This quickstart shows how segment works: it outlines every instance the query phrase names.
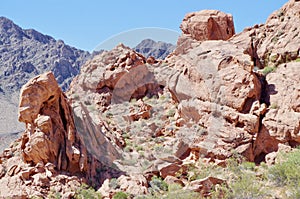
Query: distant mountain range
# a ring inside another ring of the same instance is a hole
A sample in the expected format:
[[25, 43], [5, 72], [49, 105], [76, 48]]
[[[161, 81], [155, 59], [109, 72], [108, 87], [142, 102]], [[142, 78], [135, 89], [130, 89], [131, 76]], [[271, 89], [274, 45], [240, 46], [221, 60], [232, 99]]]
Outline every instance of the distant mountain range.
[[69, 84], [74, 76], [78, 74], [80, 66], [92, 56], [88, 51], [79, 50], [66, 44], [61, 40], [56, 40], [48, 35], [44, 35], [32, 29], [22, 29], [10, 20], [4, 17], [0, 17], [0, 72], [1, 86], [0, 90], [6, 94], [13, 92], [18, 91], [23, 84], [27, 82], [29, 78], [49, 70], [53, 71], [59, 83], [63, 90], [67, 89]]
[[[66, 44], [61, 40], [56, 40], [52, 37], [41, 33], [32, 29], [23, 29], [10, 20], [4, 17], [0, 17], [0, 112], [5, 114], [0, 114], [0, 133], [6, 133], [17, 132], [25, 128], [17, 121], [17, 108], [19, 97], [19, 92], [22, 86], [31, 78], [46, 71], [52, 71], [54, 74], [60, 86], [64, 91], [68, 89], [69, 85], [72, 80], [79, 72], [82, 65], [96, 54], [102, 51], [92, 53], [72, 47]], [[165, 58], [174, 48], [174, 45], [161, 42], [156, 42], [150, 39], [146, 39], [136, 46], [134, 49], [146, 57], [151, 56], [161, 59]]]
[[4, 17], [0, 17], [0, 105], [1, 112], [0, 121], [0, 133], [7, 133], [19, 131], [24, 128], [17, 122], [17, 107], [19, 96], [20, 87], [27, 82], [31, 78], [46, 71], [53, 71], [58, 82], [63, 90], [67, 89], [73, 77], [79, 74], [80, 66], [92, 57], [88, 51], [79, 50], [66, 44], [61, 40], [56, 40], [48, 35], [44, 35], [32, 29], [22, 29], [12, 21]]
[[159, 41], [157, 42], [151, 39], [146, 39], [142, 41], [137, 45], [137, 46], [133, 48], [135, 51], [142, 54], [146, 57], [152, 56], [156, 58], [157, 59], [164, 59], [174, 50], [176, 46], [172, 44]]

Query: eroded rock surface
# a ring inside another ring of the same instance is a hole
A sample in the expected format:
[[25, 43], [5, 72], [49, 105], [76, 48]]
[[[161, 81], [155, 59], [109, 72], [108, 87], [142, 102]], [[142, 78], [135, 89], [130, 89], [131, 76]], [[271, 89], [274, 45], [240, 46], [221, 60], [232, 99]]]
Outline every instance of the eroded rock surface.
[[223, 13], [224, 12], [213, 10], [205, 10], [197, 12], [190, 13], [185, 16], [182, 23], [181, 23], [180, 27], [184, 34], [189, 35], [193, 38], [199, 41], [210, 40], [226, 40], [235, 34], [233, 19], [232, 15]]
[[[0, 179], [1, 189], [1, 196], [23, 197], [27, 198], [36, 194], [43, 196], [47, 196], [50, 191], [44, 188], [53, 186], [56, 188], [61, 187], [62, 194], [74, 195], [76, 190], [83, 182], [90, 183], [97, 187], [107, 178], [111, 176], [118, 176], [120, 172], [111, 164], [117, 154], [116, 149], [106, 147], [104, 135], [102, 138], [104, 139], [102, 151], [111, 155], [105, 159], [100, 159], [87, 150], [86, 143], [82, 140], [89, 131], [78, 133], [75, 127], [72, 111], [68, 101], [66, 97], [58, 85], [53, 74], [49, 72], [32, 79], [22, 87], [20, 99], [19, 120], [26, 124], [26, 130], [19, 141], [9, 149], [5, 151], [2, 157], [3, 164], [7, 170], [6, 174]], [[72, 181], [73, 185], [67, 186], [62, 181]], [[13, 193], [8, 191], [15, 187], [17, 191]], [[108, 158], [112, 158], [109, 162]]]
[[[183, 31], [175, 50], [167, 59], [159, 61], [152, 57], [147, 58], [123, 45], [119, 45], [112, 50], [103, 52], [84, 65], [80, 73], [73, 81], [70, 89], [66, 94], [62, 93], [51, 72], [36, 77], [23, 87], [20, 103], [20, 121], [26, 123], [26, 131], [20, 140], [4, 151], [0, 161], [0, 182], [7, 189], [17, 187], [15, 192], [6, 191], [4, 196], [26, 196], [39, 192], [44, 197], [47, 191], [40, 187], [48, 187], [53, 185], [69, 197], [73, 196], [73, 188], [67, 189], [60, 181], [71, 182], [75, 187], [82, 182], [95, 183], [102, 186], [99, 190], [105, 198], [111, 198], [120, 191], [133, 195], [148, 194], [156, 190], [161, 191], [160, 186], [166, 186], [162, 183], [177, 183], [185, 188], [181, 190], [197, 192], [203, 196], [210, 196], [211, 189], [234, 179], [229, 176], [208, 176], [196, 179], [194, 175], [209, 165], [219, 165], [226, 168], [228, 157], [238, 157], [238, 162], [244, 159], [258, 163], [264, 161], [272, 165], [276, 160], [276, 156], [281, 151], [290, 151], [300, 143], [299, 133], [300, 129], [299, 49], [294, 45], [287, 42], [286, 38], [292, 38], [296, 30], [290, 29], [279, 37], [279, 42], [269, 41], [279, 30], [292, 26], [292, 22], [298, 18], [299, 2], [291, 0], [281, 9], [280, 16], [271, 15], [265, 25], [258, 25], [245, 29], [242, 33], [235, 35], [231, 16], [217, 11], [205, 11], [189, 14], [184, 19], [181, 27]], [[66, 173], [75, 176], [75, 178], [62, 176]]]

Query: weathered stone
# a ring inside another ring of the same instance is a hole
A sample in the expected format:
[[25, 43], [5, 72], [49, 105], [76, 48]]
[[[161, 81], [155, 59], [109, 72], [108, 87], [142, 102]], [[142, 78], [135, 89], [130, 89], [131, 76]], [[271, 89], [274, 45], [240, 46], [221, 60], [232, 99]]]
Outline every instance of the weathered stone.
[[[102, 151], [107, 151], [110, 155], [107, 160], [100, 162], [93, 154], [101, 154], [94, 151], [87, 151], [87, 144], [83, 145], [83, 137], [76, 131], [71, 108], [65, 96], [59, 87], [52, 73], [48, 72], [34, 78], [22, 87], [20, 102], [19, 120], [26, 123], [27, 128], [22, 138], [22, 143], [21, 148], [24, 161], [36, 165], [36, 172], [41, 173], [47, 171], [47, 176], [52, 176], [56, 173], [54, 167], [59, 171], [65, 171], [74, 174], [81, 172], [96, 184], [104, 179], [96, 178], [96, 168], [107, 164], [111, 165], [112, 155], [117, 153], [114, 147], [108, 148], [104, 143], [99, 147], [103, 147]], [[84, 130], [79, 128], [77, 130]]]
[[191, 35], [192, 38], [199, 41], [210, 40], [226, 40], [235, 34], [234, 25], [232, 16], [219, 11], [213, 10], [205, 10], [197, 12], [190, 13], [185, 16], [182, 23], [180, 27], [184, 34]]
[[212, 189], [215, 185], [220, 184], [220, 185], [224, 183], [225, 181], [221, 179], [213, 177], [207, 177], [207, 178], [196, 180], [191, 182], [189, 186], [186, 189], [196, 192], [197, 192], [201, 193], [202, 197], [207, 197], [211, 193]]
[[29, 180], [32, 175], [36, 173], [35, 168], [34, 167], [31, 167], [27, 168], [23, 170], [22, 170], [20, 174], [22, 178], [24, 181]]
[[117, 180], [120, 185], [120, 189], [126, 192], [127, 193], [134, 195], [143, 195], [148, 193], [147, 186], [148, 188], [148, 183], [145, 177], [141, 175], [131, 175], [130, 177], [122, 175]]
[[40, 173], [38, 173], [32, 176], [33, 180], [33, 185], [36, 186], [45, 187], [49, 186], [50, 181], [48, 177], [44, 174]]
[[184, 183], [179, 179], [173, 176], [166, 176], [164, 180], [167, 184], [175, 184], [173, 183], [178, 184], [180, 184], [178, 185], [184, 186]]

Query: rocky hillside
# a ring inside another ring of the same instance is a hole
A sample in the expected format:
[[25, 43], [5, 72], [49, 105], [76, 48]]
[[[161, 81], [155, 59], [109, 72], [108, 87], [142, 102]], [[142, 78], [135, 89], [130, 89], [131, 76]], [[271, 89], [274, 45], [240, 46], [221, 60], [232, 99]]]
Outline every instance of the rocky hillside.
[[172, 44], [159, 41], [157, 42], [151, 39], [146, 39], [142, 41], [135, 47], [134, 48], [135, 51], [142, 54], [146, 57], [148, 57], [152, 56], [157, 59], [164, 59], [175, 49], [175, 45], [172, 45]]
[[[0, 133], [8, 133], [24, 129], [17, 121], [17, 108], [20, 88], [31, 78], [47, 71], [53, 71], [54, 74], [59, 84], [63, 90], [67, 89], [73, 77], [79, 73], [79, 69], [82, 64], [92, 56], [89, 53], [69, 46], [60, 40], [56, 40], [50, 36], [44, 35], [32, 29], [22, 29], [10, 20], [4, 17], [0, 17], [0, 93], [1, 111], [6, 114], [0, 117]], [[8, 112], [5, 107], [10, 107]]]
[[[298, 174], [300, 152], [296, 147], [300, 145], [300, 78], [299, 74], [300, 60], [298, 36], [300, 1], [291, 0], [278, 11], [274, 12], [264, 24], [245, 29], [242, 33], [235, 34], [232, 16], [219, 11], [207, 10], [187, 14], [181, 23], [182, 34], [178, 40], [176, 48], [165, 60], [157, 60], [152, 57], [146, 57], [123, 45], [116, 46], [113, 50], [99, 54], [83, 65], [78, 76], [74, 78], [68, 91], [64, 94], [58, 86], [52, 73], [45, 73], [30, 80], [22, 89], [20, 99], [19, 120], [25, 123], [27, 128], [22, 137], [5, 150], [1, 158], [0, 177], [1, 197], [49, 197], [54, 195], [65, 198], [76, 197], [111, 198], [194, 198], [298, 198], [300, 178]], [[95, 189], [86, 189], [84, 182]]]
[[1, 38], [0, 43], [0, 49], [1, 55], [0, 64], [1, 78], [1, 90], [4, 94], [20, 90], [21, 86], [27, 82], [30, 78], [48, 70], [52, 70], [59, 84], [63, 90], [66, 90], [73, 77], [79, 73], [79, 68], [90, 56], [88, 52], [76, 49], [67, 45], [62, 40], [56, 40], [49, 36], [40, 33], [32, 29], [22, 29], [10, 20], [4, 17], [0, 17], [0, 34]]

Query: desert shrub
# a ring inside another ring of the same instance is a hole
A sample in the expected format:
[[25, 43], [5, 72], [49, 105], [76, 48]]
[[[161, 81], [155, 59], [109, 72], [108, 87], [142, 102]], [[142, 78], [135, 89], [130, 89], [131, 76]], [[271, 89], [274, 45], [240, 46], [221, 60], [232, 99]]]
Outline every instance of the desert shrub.
[[278, 109], [280, 107], [275, 103], [274, 103], [270, 105], [270, 108], [273, 109]]
[[169, 185], [168, 186], [168, 191], [162, 192], [156, 192], [151, 195], [141, 196], [140, 196], [135, 199], [197, 199], [201, 198], [199, 193], [193, 192], [189, 190], [183, 190], [181, 185], [174, 183]]
[[299, 199], [300, 197], [300, 185], [297, 187], [293, 187], [288, 190], [289, 194], [288, 198], [293, 199]]
[[159, 177], [155, 176], [153, 176], [149, 184], [150, 184], [151, 188], [152, 193], [153, 192], [166, 191], [168, 190], [168, 184]]
[[255, 171], [255, 166], [256, 166], [254, 162], [250, 162], [246, 161], [244, 162], [242, 162], [240, 166], [242, 168], [240, 169], [246, 170]]
[[263, 72], [262, 70], [263, 75], [266, 75], [274, 71], [275, 71], [276, 68], [275, 67], [267, 66], [263, 69]]
[[137, 152], [138, 151], [143, 151], [145, 149], [143, 148], [145, 147], [139, 145], [135, 146]]
[[196, 166], [192, 164], [187, 165], [187, 175], [188, 181], [191, 181], [205, 178], [211, 176], [218, 176], [224, 172], [222, 167], [213, 164], [207, 163], [198, 162], [198, 165]]
[[110, 188], [115, 189], [119, 188], [120, 186], [118, 183], [116, 178], [112, 178], [111, 180], [110, 178], [109, 186]]
[[169, 117], [173, 117], [175, 115], [176, 111], [175, 109], [169, 109], [167, 112], [167, 116]]
[[241, 199], [260, 198], [265, 198], [266, 194], [265, 190], [264, 190], [262, 185], [256, 178], [254, 174], [246, 173], [244, 173], [239, 175], [236, 179], [229, 184], [228, 187], [223, 188], [223, 190], [225, 194], [225, 198], [232, 199]]
[[54, 190], [50, 190], [50, 191], [47, 197], [49, 199], [58, 199], [62, 198], [62, 197], [61, 193], [57, 192]]
[[298, 149], [297, 149], [293, 152], [292, 152], [282, 155], [282, 154], [278, 157], [280, 161], [282, 161], [283, 162], [273, 165], [269, 170], [269, 178], [273, 183], [274, 181], [276, 185], [281, 186], [287, 185], [293, 187], [298, 187], [300, 184], [300, 171], [299, 173], [300, 167], [300, 150]]
[[172, 183], [168, 185], [168, 191], [170, 192], [174, 192], [182, 189], [182, 186], [180, 184], [176, 183]]
[[271, 41], [271, 42], [276, 43], [279, 41], [279, 38], [276, 36], [272, 38]]
[[204, 175], [206, 178], [206, 173], [204, 171], [202, 172], [199, 171], [201, 170], [194, 165], [188, 165], [188, 168], [187, 166], [188, 171], [187, 175], [188, 181], [193, 181], [199, 179], [201, 179]]
[[75, 196], [76, 199], [87, 199], [85, 198], [94, 199], [101, 199], [102, 197], [100, 193], [96, 192], [93, 188], [88, 186], [89, 185], [83, 184], [82, 184], [80, 188], [76, 191]]
[[74, 94], [73, 99], [75, 100], [79, 100], [80, 96], [78, 94]]
[[246, 161], [238, 154], [233, 153], [233, 157], [226, 160], [226, 164], [227, 166], [224, 171], [225, 175], [226, 183], [222, 185], [218, 185], [212, 192], [212, 198], [220, 198], [233, 199], [239, 199], [266, 198], [267, 194], [267, 190], [264, 185], [266, 184], [264, 174], [262, 172], [259, 176], [255, 176], [258, 169], [255, 164], [256, 163]]
[[166, 199], [197, 199], [201, 198], [199, 193], [194, 192], [187, 190], [179, 189], [181, 190], [173, 191], [169, 191], [168, 193], [161, 197], [157, 197], [157, 199], [159, 198]]
[[128, 198], [128, 194], [127, 194], [123, 192], [117, 192], [113, 197], [113, 199], [127, 199]]

